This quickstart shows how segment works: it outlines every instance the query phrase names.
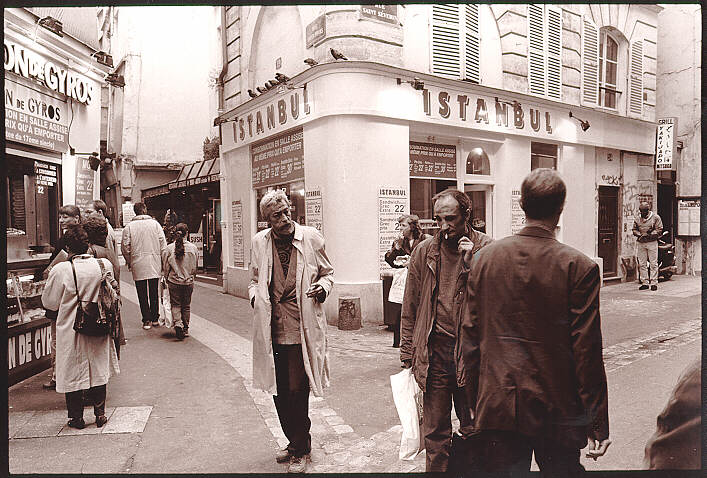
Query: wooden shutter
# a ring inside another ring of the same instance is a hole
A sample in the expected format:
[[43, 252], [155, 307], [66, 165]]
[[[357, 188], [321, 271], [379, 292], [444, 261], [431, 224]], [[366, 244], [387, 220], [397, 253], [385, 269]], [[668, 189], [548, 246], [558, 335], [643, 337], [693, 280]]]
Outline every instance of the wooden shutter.
[[638, 117], [642, 116], [643, 104], [643, 54], [642, 41], [631, 42], [630, 59], [629, 98], [629, 115]]
[[464, 4], [465, 32], [464, 72], [464, 78], [479, 83], [480, 81], [480, 44], [479, 27], [478, 4]]
[[582, 40], [582, 102], [587, 105], [594, 106], [598, 106], [599, 94], [599, 32], [595, 23], [586, 17], [583, 17]]
[[456, 4], [436, 4], [432, 6], [432, 73], [446, 77], [458, 79], [461, 75], [460, 46], [460, 29], [459, 6]]
[[528, 78], [529, 92], [533, 94], [542, 95], [546, 95], [545, 66], [544, 15], [544, 6], [531, 4], [528, 7]]
[[547, 97], [554, 99], [561, 99], [562, 89], [562, 14], [560, 10], [556, 8], [548, 7], [547, 10], [547, 73]]

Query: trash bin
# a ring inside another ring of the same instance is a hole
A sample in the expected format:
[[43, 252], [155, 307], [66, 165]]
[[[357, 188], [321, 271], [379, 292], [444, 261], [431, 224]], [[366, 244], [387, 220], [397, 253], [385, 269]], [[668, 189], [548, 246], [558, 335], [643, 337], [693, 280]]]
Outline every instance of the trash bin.
[[391, 331], [396, 324], [401, 311], [401, 304], [389, 302], [388, 299], [389, 292], [392, 284], [393, 276], [393, 272], [382, 272], [383, 294], [383, 315], [384, 323]]
[[360, 329], [362, 325], [360, 301], [360, 297], [350, 296], [340, 296], [338, 303], [338, 323], [337, 325], [340, 330], [355, 330]]

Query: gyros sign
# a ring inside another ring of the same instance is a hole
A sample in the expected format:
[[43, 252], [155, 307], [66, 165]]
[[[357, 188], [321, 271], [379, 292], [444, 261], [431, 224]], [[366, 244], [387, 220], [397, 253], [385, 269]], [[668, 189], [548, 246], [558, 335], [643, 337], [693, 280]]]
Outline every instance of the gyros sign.
[[91, 102], [94, 96], [94, 84], [86, 78], [54, 64], [38, 54], [17, 44], [4, 40], [4, 69], [30, 79], [37, 79], [49, 88], [87, 105]]

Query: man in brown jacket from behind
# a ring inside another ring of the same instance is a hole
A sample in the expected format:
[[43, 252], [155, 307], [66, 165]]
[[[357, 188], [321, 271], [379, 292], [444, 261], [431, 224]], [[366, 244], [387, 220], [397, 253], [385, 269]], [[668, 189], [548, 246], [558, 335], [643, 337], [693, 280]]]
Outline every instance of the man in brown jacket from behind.
[[472, 262], [466, 292], [466, 306], [462, 316], [459, 340], [459, 384], [465, 387], [469, 405], [474, 414], [472, 455], [476, 466], [487, 472], [528, 473], [533, 453], [543, 476], [575, 477], [585, 471], [580, 462], [580, 450], [588, 445], [587, 456], [595, 459], [605, 453], [609, 443], [607, 385], [602, 353], [599, 302], [600, 278], [598, 265], [578, 250], [557, 241], [554, 235], [565, 202], [566, 188], [558, 173], [550, 169], [536, 169], [527, 176], [521, 185], [521, 205], [526, 215], [526, 226], [517, 234], [497, 241], [482, 249]]

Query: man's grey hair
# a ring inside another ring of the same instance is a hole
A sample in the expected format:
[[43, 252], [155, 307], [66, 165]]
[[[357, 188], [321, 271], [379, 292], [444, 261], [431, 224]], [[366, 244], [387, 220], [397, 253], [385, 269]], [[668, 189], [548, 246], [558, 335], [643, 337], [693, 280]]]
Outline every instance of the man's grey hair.
[[267, 218], [269, 209], [278, 203], [282, 203], [288, 206], [291, 204], [287, 196], [283, 190], [279, 189], [274, 189], [263, 196], [260, 202], [259, 206], [261, 215], [265, 218]]

